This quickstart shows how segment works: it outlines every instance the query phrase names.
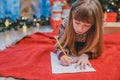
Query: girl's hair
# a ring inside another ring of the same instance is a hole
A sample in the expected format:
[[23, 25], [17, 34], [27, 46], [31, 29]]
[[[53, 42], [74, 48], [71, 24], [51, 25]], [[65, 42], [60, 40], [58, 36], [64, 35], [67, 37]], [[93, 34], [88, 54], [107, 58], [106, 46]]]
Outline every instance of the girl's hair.
[[[96, 57], [100, 56], [102, 53], [102, 19], [103, 13], [101, 5], [98, 0], [76, 0], [78, 1], [74, 2], [71, 8], [69, 16], [68, 23], [67, 23], [65, 31], [62, 37], [59, 39], [61, 44], [64, 43], [63, 45], [64, 49], [66, 46], [70, 51], [72, 55], [81, 55], [83, 53], [91, 51], [95, 51], [94, 52], [93, 56]], [[78, 54], [76, 51], [75, 46], [74, 42], [75, 44], [75, 34], [76, 34], [74, 29], [73, 26], [73, 19], [80, 21], [83, 21], [84, 22], [93, 24], [91, 28], [87, 31], [87, 37], [85, 45], [79, 52]]]

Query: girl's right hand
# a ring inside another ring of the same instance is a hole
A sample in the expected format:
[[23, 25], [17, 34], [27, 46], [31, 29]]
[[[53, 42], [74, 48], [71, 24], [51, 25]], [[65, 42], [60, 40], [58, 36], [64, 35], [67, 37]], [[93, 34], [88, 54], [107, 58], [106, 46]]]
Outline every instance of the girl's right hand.
[[64, 55], [60, 57], [60, 64], [64, 66], [69, 66], [71, 63], [71, 58], [65, 55]]

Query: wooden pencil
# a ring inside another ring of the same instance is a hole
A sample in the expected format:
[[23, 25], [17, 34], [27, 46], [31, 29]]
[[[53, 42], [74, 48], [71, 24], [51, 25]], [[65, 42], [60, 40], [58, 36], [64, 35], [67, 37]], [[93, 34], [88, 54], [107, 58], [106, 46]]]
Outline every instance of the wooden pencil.
[[65, 52], [58, 39], [55, 37], [56, 40], [60, 48], [64, 54], [65, 55], [67, 56], [66, 52]]

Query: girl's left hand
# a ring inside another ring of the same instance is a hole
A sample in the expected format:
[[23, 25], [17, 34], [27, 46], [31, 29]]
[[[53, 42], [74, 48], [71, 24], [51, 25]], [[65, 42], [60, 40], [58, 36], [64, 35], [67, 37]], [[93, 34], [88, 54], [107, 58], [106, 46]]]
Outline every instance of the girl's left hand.
[[92, 66], [88, 58], [90, 57], [86, 54], [82, 54], [82, 55], [77, 58], [77, 59], [72, 62], [75, 63], [76, 63], [75, 68], [77, 68], [80, 64], [80, 69], [86, 69], [87, 66], [93, 67]]

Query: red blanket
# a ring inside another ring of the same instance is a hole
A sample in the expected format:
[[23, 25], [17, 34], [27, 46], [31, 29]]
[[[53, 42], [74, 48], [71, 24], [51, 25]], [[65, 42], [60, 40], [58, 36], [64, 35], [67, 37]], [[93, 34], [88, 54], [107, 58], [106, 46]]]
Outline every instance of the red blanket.
[[91, 63], [96, 70], [96, 72], [77, 73], [65, 74], [52, 74], [51, 70], [50, 55], [50, 51], [55, 51], [54, 44], [55, 44], [55, 40], [53, 36], [56, 34], [50, 33], [35, 33], [22, 39], [17, 45], [10, 47], [3, 51], [0, 51], [0, 76], [12, 76], [18, 78], [24, 78], [30, 80], [120, 80], [120, 33], [116, 33], [112, 34], [104, 35], [104, 46], [103, 44], [104, 51], [102, 56], [97, 59], [91, 60]]

